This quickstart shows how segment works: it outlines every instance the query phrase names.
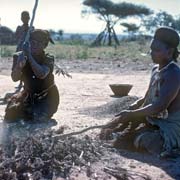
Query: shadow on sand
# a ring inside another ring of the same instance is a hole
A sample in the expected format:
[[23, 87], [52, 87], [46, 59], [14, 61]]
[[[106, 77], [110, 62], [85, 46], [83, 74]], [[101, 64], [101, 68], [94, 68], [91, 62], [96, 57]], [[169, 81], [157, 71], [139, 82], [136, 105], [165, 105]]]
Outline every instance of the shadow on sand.
[[[111, 150], [115, 151], [119, 156], [122, 156], [130, 160], [132, 160], [133, 159], [143, 163], [143, 164], [145, 163], [149, 165], [150, 166], [154, 166], [161, 169], [162, 170], [167, 174], [173, 179], [179, 180], [180, 178], [180, 173], [179, 169], [180, 165], [180, 154], [176, 154], [178, 155], [175, 157], [162, 159], [157, 155], [152, 155], [147, 153], [137, 152], [132, 152], [125, 150], [119, 150], [112, 148]], [[161, 175], [162, 177], [157, 178], [160, 179], [164, 180], [165, 178], [164, 176], [164, 179], [162, 173]], [[140, 168], [138, 172], [141, 170]], [[135, 169], [134, 169], [134, 170], [138, 171]], [[151, 174], [148, 175], [151, 176]], [[112, 166], [114, 166], [113, 164]], [[153, 171], [152, 169], [151, 171]], [[142, 164], [141, 165], [142, 167]]]

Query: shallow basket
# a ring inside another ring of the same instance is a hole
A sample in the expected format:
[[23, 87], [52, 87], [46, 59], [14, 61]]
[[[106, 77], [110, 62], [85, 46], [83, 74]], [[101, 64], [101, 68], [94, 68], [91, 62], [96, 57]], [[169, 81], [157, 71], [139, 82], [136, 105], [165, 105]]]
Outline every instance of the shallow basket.
[[134, 85], [128, 84], [109, 84], [109, 85], [115, 96], [127, 96], [129, 92], [133, 86]]

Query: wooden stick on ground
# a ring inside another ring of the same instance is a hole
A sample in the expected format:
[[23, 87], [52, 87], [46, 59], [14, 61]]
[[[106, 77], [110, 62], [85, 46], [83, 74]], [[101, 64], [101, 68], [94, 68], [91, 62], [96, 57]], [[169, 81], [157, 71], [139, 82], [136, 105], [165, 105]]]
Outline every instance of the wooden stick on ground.
[[97, 125], [86, 128], [79, 131], [68, 133], [66, 134], [56, 135], [52, 137], [57, 138], [59, 139], [60, 138], [64, 138], [72, 136], [81, 134], [85, 132], [93, 129], [104, 128], [108, 127], [107, 123], [106, 125]]

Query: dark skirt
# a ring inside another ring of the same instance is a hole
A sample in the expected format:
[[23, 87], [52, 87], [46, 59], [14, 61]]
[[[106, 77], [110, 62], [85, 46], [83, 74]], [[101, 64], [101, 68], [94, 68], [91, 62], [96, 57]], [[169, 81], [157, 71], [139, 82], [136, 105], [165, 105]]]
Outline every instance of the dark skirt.
[[27, 93], [24, 91], [19, 95], [17, 99], [16, 98], [12, 98], [9, 102], [7, 106], [5, 111], [5, 115], [4, 120], [8, 122], [13, 122], [19, 119], [29, 120], [38, 121], [42, 121], [50, 119], [57, 110], [58, 109], [59, 101], [59, 93], [56, 85], [53, 85], [48, 91], [38, 94], [31, 94]]

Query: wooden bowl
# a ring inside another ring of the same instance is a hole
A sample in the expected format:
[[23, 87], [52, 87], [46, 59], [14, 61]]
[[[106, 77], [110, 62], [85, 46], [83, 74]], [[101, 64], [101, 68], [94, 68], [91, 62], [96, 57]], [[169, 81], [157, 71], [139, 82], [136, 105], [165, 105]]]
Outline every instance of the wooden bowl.
[[115, 96], [127, 96], [129, 92], [133, 86], [134, 85], [128, 84], [109, 84], [109, 85]]

